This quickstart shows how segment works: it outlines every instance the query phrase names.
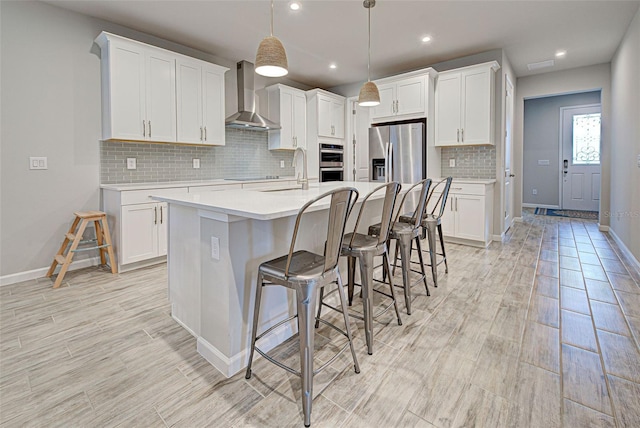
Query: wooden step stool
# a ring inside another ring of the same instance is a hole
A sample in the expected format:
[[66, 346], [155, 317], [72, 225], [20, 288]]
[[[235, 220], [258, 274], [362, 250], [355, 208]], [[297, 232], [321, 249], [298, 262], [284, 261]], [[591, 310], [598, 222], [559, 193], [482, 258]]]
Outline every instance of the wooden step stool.
[[[100, 254], [101, 264], [106, 264], [106, 253], [109, 257], [109, 264], [113, 274], [117, 273], [117, 267], [112, 246], [106, 214], [99, 211], [89, 211], [85, 212], [74, 212], [76, 217], [65, 238], [48, 271], [46, 276], [50, 278], [53, 274], [57, 265], [61, 264], [61, 269], [52, 288], [58, 288], [61, 284], [64, 277], [72, 261], [75, 252], [99, 249]], [[95, 229], [96, 239], [88, 240], [83, 240], [83, 235], [88, 224], [93, 220]], [[87, 244], [89, 243], [95, 243], [96, 245], [78, 248], [80, 244]]]

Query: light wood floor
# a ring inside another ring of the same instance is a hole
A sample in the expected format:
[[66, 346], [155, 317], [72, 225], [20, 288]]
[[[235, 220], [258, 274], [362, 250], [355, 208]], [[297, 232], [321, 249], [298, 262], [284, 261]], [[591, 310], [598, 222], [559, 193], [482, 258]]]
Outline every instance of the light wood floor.
[[[448, 244], [450, 274], [440, 270], [440, 286], [427, 297], [421, 285], [414, 288], [413, 314], [398, 327], [390, 311], [376, 325], [374, 355], [366, 355], [361, 322], [353, 320], [361, 374], [354, 373], [347, 353], [316, 377], [312, 424], [317, 427], [483, 427], [640, 427], [640, 274], [630, 271], [615, 244], [592, 223], [526, 214], [524, 222], [514, 225], [503, 243], [493, 243], [486, 250]], [[251, 379], [246, 381], [242, 373], [227, 380], [197, 354], [195, 340], [171, 319], [166, 293], [166, 265], [113, 276], [101, 267], [68, 273], [63, 288], [54, 291], [47, 279], [0, 287], [0, 370], [0, 426], [122, 426], [161, 427], [248, 426], [270, 427], [302, 426], [299, 379], [258, 358]], [[341, 341], [329, 328], [321, 327], [317, 333], [317, 361], [325, 361]], [[298, 356], [294, 341], [288, 341], [274, 352], [294, 365]]]

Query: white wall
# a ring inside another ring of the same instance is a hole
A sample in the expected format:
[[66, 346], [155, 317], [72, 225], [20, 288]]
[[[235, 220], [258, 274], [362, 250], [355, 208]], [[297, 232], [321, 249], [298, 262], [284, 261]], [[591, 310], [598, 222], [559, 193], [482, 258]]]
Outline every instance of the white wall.
[[636, 163], [640, 161], [640, 11], [638, 11], [611, 63], [612, 91], [611, 116], [611, 158], [613, 167], [611, 171], [611, 213], [610, 228], [632, 253], [636, 260], [640, 260], [640, 189], [640, 166]]
[[522, 175], [523, 167], [523, 133], [524, 99], [597, 90], [601, 90], [602, 120], [601, 152], [602, 162], [600, 217], [600, 225], [609, 225], [609, 218], [602, 214], [609, 211], [610, 189], [611, 159], [611, 85], [610, 63], [591, 66], [518, 78], [516, 90], [514, 147], [514, 167], [516, 174], [514, 181], [514, 217], [521, 217], [523, 197], [522, 193], [523, 187]]
[[[11, 275], [48, 267], [73, 219], [74, 211], [100, 208], [99, 169], [99, 141], [101, 134], [100, 64], [99, 48], [92, 42], [101, 31], [107, 31], [228, 67], [225, 82], [227, 116], [237, 110], [235, 61], [221, 58], [107, 22], [65, 10], [49, 4], [31, 1], [1, 1], [0, 5], [1, 75], [0, 102], [1, 106], [0, 235], [0, 283], [9, 281]], [[28, 156], [47, 156], [49, 169], [45, 171], [28, 171]], [[256, 89], [278, 82], [305, 89], [309, 87], [285, 79], [270, 79], [259, 77], [255, 83]]]

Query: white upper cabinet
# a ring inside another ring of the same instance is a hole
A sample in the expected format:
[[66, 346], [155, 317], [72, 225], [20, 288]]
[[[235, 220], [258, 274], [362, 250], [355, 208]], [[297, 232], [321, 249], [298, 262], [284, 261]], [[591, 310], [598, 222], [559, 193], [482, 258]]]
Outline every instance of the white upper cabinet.
[[333, 94], [329, 92], [317, 89], [315, 89], [307, 92], [307, 103], [309, 115], [308, 119], [310, 128], [314, 130], [314, 135], [318, 137], [340, 139], [344, 139], [345, 103], [345, 98], [339, 95]]
[[103, 140], [118, 140], [205, 144], [224, 144], [224, 72], [228, 69], [109, 33], [103, 32], [95, 39], [101, 50], [103, 120]]
[[490, 62], [440, 73], [436, 86], [436, 117], [435, 142], [436, 146], [475, 145], [494, 145], [494, 118], [495, 102], [494, 91], [495, 71], [500, 68], [496, 61]]
[[414, 72], [388, 78], [378, 80], [375, 82], [378, 86], [380, 95], [380, 104], [372, 108], [371, 117], [373, 123], [391, 120], [401, 120], [427, 117], [428, 113], [429, 85], [433, 83], [433, 79], [436, 74], [431, 68]]
[[266, 116], [270, 120], [280, 125], [281, 129], [269, 131], [269, 149], [272, 150], [284, 149], [293, 150], [298, 147], [307, 148], [306, 137], [306, 97], [304, 91], [283, 85], [278, 84], [265, 88], [261, 93], [260, 99], [261, 107], [260, 112]]
[[224, 120], [224, 78], [225, 68], [204, 62], [187, 58], [179, 58], [176, 63], [177, 73], [177, 142], [210, 145], [225, 145]]

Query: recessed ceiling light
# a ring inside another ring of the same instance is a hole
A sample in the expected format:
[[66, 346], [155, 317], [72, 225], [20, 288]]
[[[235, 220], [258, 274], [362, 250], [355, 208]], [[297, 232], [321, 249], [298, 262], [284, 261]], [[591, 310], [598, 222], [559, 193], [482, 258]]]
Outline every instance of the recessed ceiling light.
[[329, 68], [332, 69], [336, 69], [337, 67], [337, 65], [333, 63], [329, 65]]
[[431, 41], [431, 37], [427, 35], [423, 37], [422, 36], [421, 40], [423, 43], [427, 43]]
[[560, 51], [557, 51], [555, 55], [557, 58], [561, 58], [565, 56], [567, 52], [563, 50], [558, 50]]
[[291, 1], [289, 5], [290, 9], [296, 11], [300, 9], [301, 7], [300, 3], [297, 1]]

